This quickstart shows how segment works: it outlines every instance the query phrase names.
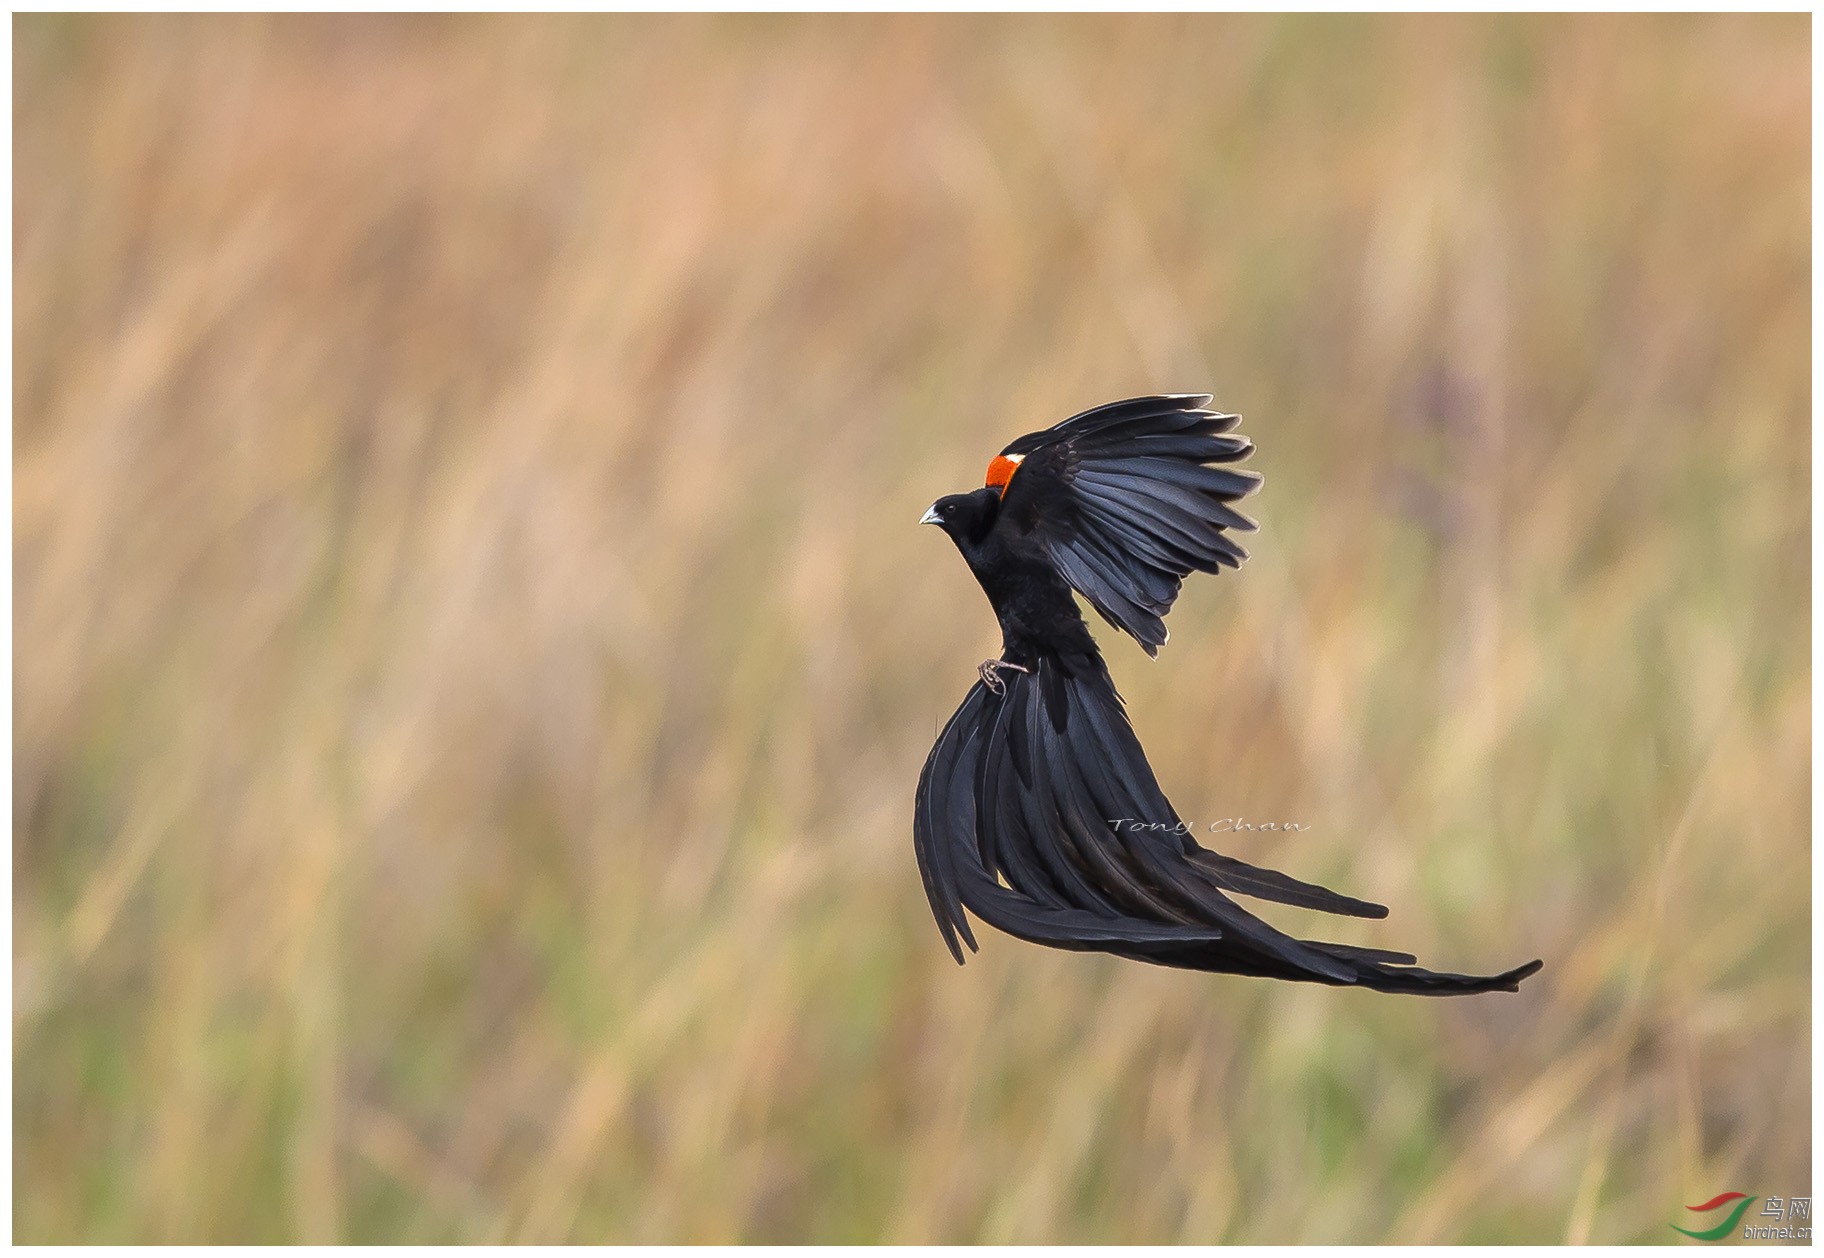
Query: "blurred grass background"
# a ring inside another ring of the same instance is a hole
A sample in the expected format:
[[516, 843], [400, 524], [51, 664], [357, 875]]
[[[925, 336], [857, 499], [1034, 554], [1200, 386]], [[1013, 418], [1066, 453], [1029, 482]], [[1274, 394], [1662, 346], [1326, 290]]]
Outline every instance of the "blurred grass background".
[[[15, 18], [15, 1233], [21, 1241], [1665, 1241], [1683, 1205], [1728, 1190], [1796, 1196], [1810, 1191], [1809, 18], [1749, 18]], [[930, 922], [909, 845], [911, 791], [931, 739], [997, 643], [989, 608], [945, 538], [912, 522], [1014, 436], [1124, 394], [1203, 389], [1245, 416], [1267, 479], [1248, 568], [1188, 585], [1158, 665], [1097, 625], [1160, 778], [1187, 818], [1305, 823], [1214, 840], [1235, 853], [1390, 904], [1391, 921], [1338, 926], [1286, 909], [1272, 919], [1471, 970], [1547, 959], [1523, 994], [1439, 1003], [1181, 974], [990, 938], [959, 972]]]

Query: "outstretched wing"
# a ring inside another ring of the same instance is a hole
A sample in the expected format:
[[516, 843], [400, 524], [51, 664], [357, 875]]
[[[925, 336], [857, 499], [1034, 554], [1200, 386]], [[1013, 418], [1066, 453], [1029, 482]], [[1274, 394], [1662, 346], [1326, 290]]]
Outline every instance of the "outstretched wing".
[[998, 527], [1011, 528], [1043, 549], [1061, 575], [1110, 623], [1133, 636], [1152, 657], [1168, 637], [1163, 621], [1188, 573], [1238, 567], [1248, 555], [1228, 534], [1254, 530], [1258, 525], [1231, 505], [1259, 488], [1259, 473], [1212, 465], [1238, 462], [1252, 452], [1252, 442], [1231, 432], [1241, 418], [1205, 410], [1210, 395], [1165, 395], [1136, 398], [1101, 406], [1011, 443], [990, 465], [987, 483], [1003, 492]]
[[1063, 949], [1101, 951], [1165, 966], [1429, 995], [1511, 990], [1540, 967], [1537, 961], [1491, 977], [1441, 973], [1419, 968], [1407, 953], [1293, 938], [1253, 916], [1229, 897], [1238, 894], [1354, 917], [1384, 918], [1384, 908], [1205, 850], [1189, 837], [1157, 784], [1106, 671], [1099, 668], [1066, 674], [1047, 658], [1031, 674], [1007, 671], [1001, 696], [977, 683], [937, 740], [918, 784], [914, 828], [915, 847], [928, 898], [943, 937], [958, 961], [976, 947], [965, 911], [1021, 939]]

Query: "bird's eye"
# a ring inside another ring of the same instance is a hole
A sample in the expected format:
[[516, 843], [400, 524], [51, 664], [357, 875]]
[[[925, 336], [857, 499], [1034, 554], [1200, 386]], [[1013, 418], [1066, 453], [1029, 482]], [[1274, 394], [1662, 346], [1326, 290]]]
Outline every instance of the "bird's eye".
[[948, 515], [953, 514], [955, 509], [954, 504], [946, 504], [942, 509], [943, 514]]

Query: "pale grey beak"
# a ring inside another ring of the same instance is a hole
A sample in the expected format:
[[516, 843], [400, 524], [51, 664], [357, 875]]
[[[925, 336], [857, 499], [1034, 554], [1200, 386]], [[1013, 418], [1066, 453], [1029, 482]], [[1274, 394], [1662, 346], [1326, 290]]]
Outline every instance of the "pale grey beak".
[[934, 505], [927, 509], [919, 521], [920, 524], [941, 524], [941, 520]]

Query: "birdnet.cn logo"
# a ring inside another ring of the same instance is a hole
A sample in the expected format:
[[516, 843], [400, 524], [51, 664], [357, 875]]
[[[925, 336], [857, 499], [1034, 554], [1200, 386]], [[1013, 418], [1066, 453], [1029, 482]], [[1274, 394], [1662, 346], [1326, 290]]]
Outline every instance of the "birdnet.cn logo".
[[1812, 1239], [1810, 1198], [1768, 1196], [1759, 1213], [1743, 1223], [1744, 1216], [1759, 1198], [1738, 1192], [1725, 1192], [1705, 1202], [1685, 1207], [1688, 1211], [1708, 1217], [1701, 1221], [1710, 1226], [1689, 1228], [1673, 1222], [1673, 1229], [1699, 1241], [1712, 1242], [1734, 1238], [1745, 1240], [1808, 1240]]

